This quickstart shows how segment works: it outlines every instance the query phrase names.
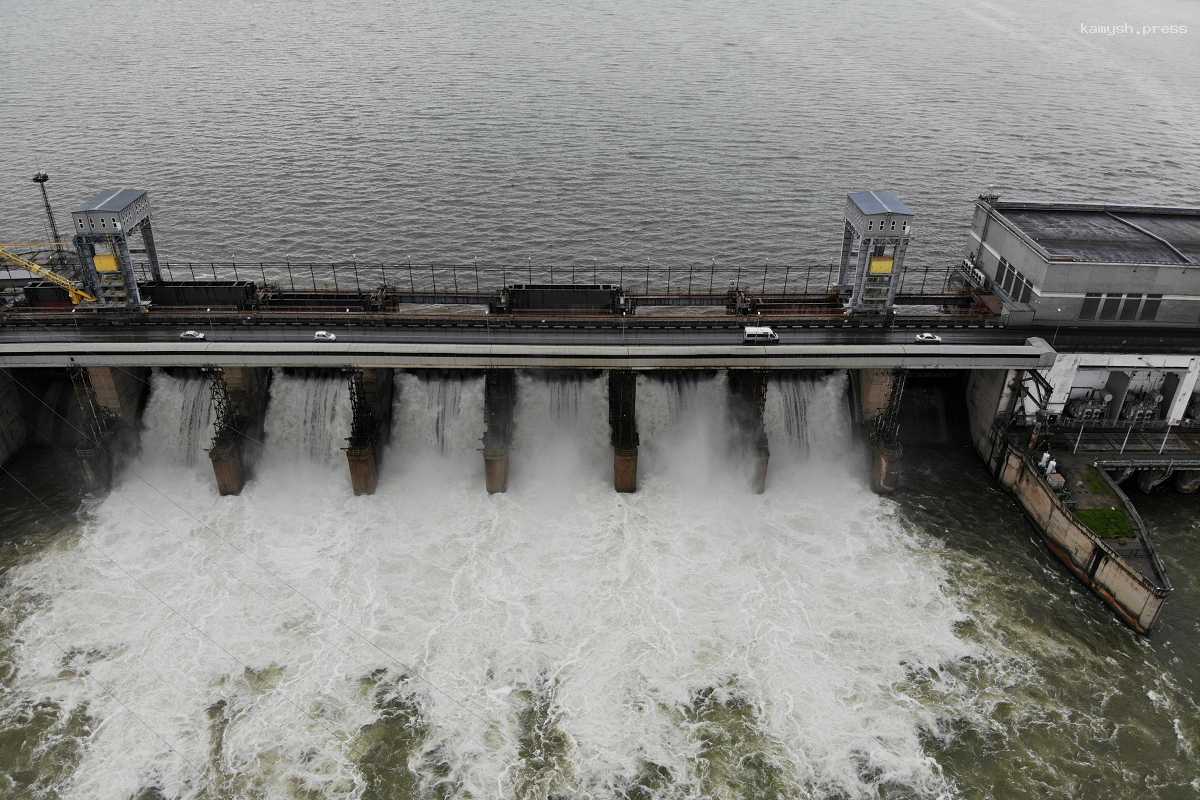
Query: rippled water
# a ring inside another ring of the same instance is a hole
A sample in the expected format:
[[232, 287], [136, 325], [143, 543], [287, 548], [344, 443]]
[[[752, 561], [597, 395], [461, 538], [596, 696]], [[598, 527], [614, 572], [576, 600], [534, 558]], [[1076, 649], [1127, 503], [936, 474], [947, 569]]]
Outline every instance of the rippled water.
[[[1194, 131], [1200, 118], [1200, 6], [1186, 2], [919, 0], [907, 3], [741, 2], [520, 2], [486, 6], [457, 0], [367, 5], [357, 2], [117, 0], [86, 10], [67, 0], [4, 0], [0, 30], [0, 98], [5, 134], [0, 154], [0, 228], [9, 238], [42, 235], [41, 200], [28, 176], [44, 168], [60, 214], [99, 187], [131, 185], [152, 189], [159, 246], [172, 260], [257, 260], [277, 257], [442, 260], [699, 263], [824, 261], [838, 256], [844, 193], [859, 188], [893, 187], [920, 215], [910, 263], [940, 265], [965, 250], [971, 198], [992, 184], [1005, 196], [1195, 203], [1200, 150]], [[1079, 33], [1080, 22], [1191, 25], [1189, 35], [1104, 37]]]

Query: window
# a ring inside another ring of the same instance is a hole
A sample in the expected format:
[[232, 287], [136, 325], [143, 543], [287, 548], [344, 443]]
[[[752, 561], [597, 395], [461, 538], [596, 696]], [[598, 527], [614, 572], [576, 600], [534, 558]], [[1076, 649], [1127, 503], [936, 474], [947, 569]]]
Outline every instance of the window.
[[1139, 319], [1142, 321], [1151, 321], [1155, 320], [1162, 301], [1162, 294], [1148, 294], [1142, 305]]
[[1017, 273], [1007, 261], [1002, 258], [1001, 265], [1002, 272], [1001, 277], [1001, 286], [1005, 293], [1011, 295], [1016, 279]]
[[891, 231], [895, 231], [896, 227], [896, 221], [892, 220], [894, 221], [891, 221], [890, 229]]
[[868, 223], [868, 229], [869, 231], [873, 230], [873, 220], [869, 220]]
[[1101, 306], [1099, 318], [1102, 320], [1111, 320], [1116, 318], [1122, 297], [1121, 295], [1106, 295]]
[[1095, 319], [1099, 306], [1102, 295], [1098, 293], [1087, 293], [1085, 297], [1079, 313], [1079, 319], [1084, 320], [1090, 320]]
[[1138, 309], [1141, 303], [1143, 295], [1139, 294], [1126, 294], [1120, 312], [1119, 319], [1123, 321], [1132, 321], [1137, 319]]
[[1026, 278], [1022, 277], [1020, 281], [1018, 302], [1027, 303], [1030, 299], [1032, 291], [1032, 283]]

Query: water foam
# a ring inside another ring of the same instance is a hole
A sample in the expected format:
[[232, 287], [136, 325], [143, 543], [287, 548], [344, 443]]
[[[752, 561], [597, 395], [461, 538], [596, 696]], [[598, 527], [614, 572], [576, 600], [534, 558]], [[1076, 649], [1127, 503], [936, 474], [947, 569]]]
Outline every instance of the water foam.
[[349, 434], [351, 413], [348, 382], [340, 376], [332, 377], [325, 373], [290, 374], [276, 368], [273, 372], [270, 388], [270, 398], [265, 421], [266, 457], [277, 463], [309, 462], [320, 465], [330, 465], [344, 458], [341, 454]]
[[211, 443], [213, 434], [211, 379], [207, 374], [189, 372], [180, 377], [156, 369], [152, 374], [149, 400], [143, 418], [141, 441], [143, 456], [149, 461], [156, 463], [179, 463], [190, 466], [202, 465], [207, 470], [207, 460], [201, 458]]
[[[269, 414], [267, 459], [241, 497], [220, 499], [195, 470], [167, 465], [143, 474], [187, 510], [169, 509], [146, 483], [126, 479], [92, 514], [79, 547], [56, 549], [11, 572], [14, 585], [46, 598], [17, 631], [23, 645], [14, 694], [55, 699], [65, 709], [84, 707], [96, 722], [64, 797], [126, 797], [151, 784], [168, 796], [194, 796], [207, 784], [220, 794], [368, 796], [360, 743], [388, 717], [386, 698], [402, 698], [418, 719], [400, 751], [426, 790], [436, 784], [475, 797], [613, 796], [636, 782], [662, 797], [743, 796], [752, 780], [767, 780], [773, 793], [874, 797], [881, 785], [900, 785], [930, 797], [947, 788], [920, 739], [967, 702], [949, 692], [934, 705], [913, 695], [909, 678], [977, 654], [953, 633], [961, 612], [944, 590], [938, 555], [897, 523], [889, 503], [870, 494], [848, 443], [843, 376], [770, 385], [766, 420], [772, 444], [771, 488], [765, 496], [750, 495], [740, 465], [722, 466], [724, 379], [638, 381], [644, 484], [636, 496], [612, 493], [604, 379], [557, 380], [521, 375], [510, 493], [488, 497], [482, 490], [477, 452], [479, 383], [439, 389], [433, 381], [400, 375], [393, 442], [377, 496], [354, 498], [344, 476], [299, 477], [288, 461], [337, 451], [344, 418], [333, 382], [276, 375]], [[166, 415], [167, 403], [152, 403], [148, 413]]]

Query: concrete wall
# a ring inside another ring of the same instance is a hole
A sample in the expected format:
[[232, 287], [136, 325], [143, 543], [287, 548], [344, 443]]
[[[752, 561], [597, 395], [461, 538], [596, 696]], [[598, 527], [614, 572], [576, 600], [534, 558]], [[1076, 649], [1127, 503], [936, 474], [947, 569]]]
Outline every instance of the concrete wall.
[[1129, 624], [1140, 632], [1148, 632], [1155, 624], [1165, 600], [1165, 593], [1157, 594], [1153, 585], [1095, 537], [1063, 504], [1036, 469], [1020, 453], [1006, 449], [998, 476], [1001, 483], [1012, 491], [1035, 525], [1039, 528], [1052, 552], [1081, 580], [1092, 588]]
[[[1017, 376], [1011, 373], [975, 370], [968, 380], [967, 399], [971, 435], [977, 450], [1001, 484], [1012, 491], [1045, 540], [1050, 550], [1083, 582], [1092, 588], [1130, 625], [1141, 632], [1147, 632], [1154, 626], [1165, 600], [1165, 594], [1125, 563], [1076, 519], [1033, 466], [1001, 436], [997, 435], [992, 426], [997, 414], [1007, 411], [1011, 398], [1011, 385]], [[1136, 520], [1136, 511], [1130, 514]]]
[[0, 465], [6, 463], [27, 441], [29, 430], [23, 416], [24, 400], [21, 390], [7, 374], [0, 372]]

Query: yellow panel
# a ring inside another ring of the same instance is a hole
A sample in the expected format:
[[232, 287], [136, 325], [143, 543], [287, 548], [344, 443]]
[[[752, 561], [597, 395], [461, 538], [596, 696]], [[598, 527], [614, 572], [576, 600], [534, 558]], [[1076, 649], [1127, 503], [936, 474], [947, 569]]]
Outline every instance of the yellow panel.
[[97, 272], [107, 273], [116, 272], [118, 269], [118, 264], [116, 256], [111, 254], [96, 254], [94, 257], [94, 262]]
[[869, 270], [870, 274], [891, 274], [893, 270], [893, 258], [889, 256], [875, 256], [870, 259]]

